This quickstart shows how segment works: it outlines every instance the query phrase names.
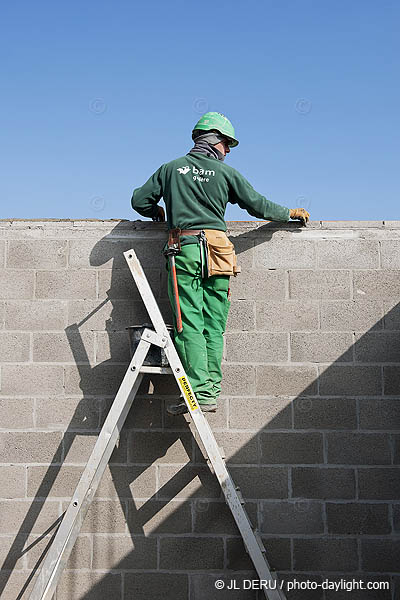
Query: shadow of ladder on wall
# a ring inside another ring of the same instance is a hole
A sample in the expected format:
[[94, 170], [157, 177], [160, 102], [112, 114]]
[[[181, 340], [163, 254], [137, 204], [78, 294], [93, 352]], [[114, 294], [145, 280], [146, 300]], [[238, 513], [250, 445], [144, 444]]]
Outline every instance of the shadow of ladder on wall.
[[[135, 253], [133, 249], [123, 253], [152, 322], [154, 330], [145, 328], [86, 466], [43, 564], [29, 600], [51, 600], [94, 496], [145, 373], [173, 374], [182, 393], [194, 424], [208, 457], [208, 463], [217, 478], [244, 542], [245, 547], [263, 584], [263, 590], [267, 600], [286, 600], [275, 573], [271, 572], [260, 536], [253, 528], [244, 507], [244, 503], [239, 489], [233, 482], [211, 429], [197, 402], [191, 386], [170, 336], [152, 291]], [[163, 348], [171, 368], [143, 366], [145, 359], [152, 344]]]

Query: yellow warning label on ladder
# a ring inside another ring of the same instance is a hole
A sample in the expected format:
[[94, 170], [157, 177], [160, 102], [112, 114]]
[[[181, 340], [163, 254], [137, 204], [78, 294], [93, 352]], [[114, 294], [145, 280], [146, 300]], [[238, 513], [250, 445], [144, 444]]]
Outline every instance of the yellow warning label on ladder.
[[179, 381], [183, 392], [184, 393], [187, 400], [192, 411], [193, 411], [199, 408], [197, 403], [192, 393], [186, 377], [179, 377]]

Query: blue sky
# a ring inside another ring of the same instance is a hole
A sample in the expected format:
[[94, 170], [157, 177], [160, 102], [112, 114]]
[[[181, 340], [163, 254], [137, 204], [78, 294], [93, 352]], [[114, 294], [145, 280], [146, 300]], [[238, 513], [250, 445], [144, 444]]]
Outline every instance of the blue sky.
[[[163, 163], [186, 153], [191, 148], [191, 129], [203, 111], [216, 110], [224, 113], [233, 121], [240, 144], [226, 160], [239, 171], [267, 198], [289, 207], [306, 206], [314, 219], [400, 219], [399, 197], [400, 5], [397, 1], [320, 1], [175, 2], [40, 2], [3, 3], [0, 20], [1, 128], [0, 218], [140, 218], [130, 207], [130, 195]], [[251, 217], [237, 207], [228, 207], [227, 220], [247, 220]]]

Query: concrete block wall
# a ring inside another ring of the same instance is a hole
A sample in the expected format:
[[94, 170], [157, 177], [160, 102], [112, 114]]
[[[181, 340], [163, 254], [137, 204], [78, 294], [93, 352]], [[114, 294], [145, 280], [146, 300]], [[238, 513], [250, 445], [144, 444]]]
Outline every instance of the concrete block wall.
[[[271, 566], [287, 581], [358, 579], [390, 582], [390, 590], [353, 593], [354, 598], [387, 600], [400, 597], [399, 576], [400, 550], [400, 222], [314, 222], [302, 229], [296, 223], [229, 222], [229, 233], [236, 247], [243, 274], [232, 280], [232, 305], [226, 334], [223, 391], [218, 412], [207, 416], [245, 499], [249, 515], [262, 534]], [[27, 598], [51, 537], [69, 501], [129, 362], [129, 346], [125, 326], [149, 321], [121, 252], [135, 247], [166, 319], [170, 321], [162, 248], [165, 238], [165, 225], [134, 221], [4, 221], [0, 221], [0, 596], [4, 600]], [[256, 590], [215, 590], [216, 579], [243, 581], [255, 577], [234, 522], [185, 417], [168, 418], [163, 407], [178, 395], [174, 380], [168, 377], [152, 377], [142, 385], [56, 593], [56, 600], [96, 599], [139, 600], [146, 598], [257, 600], [262, 597]], [[341, 600], [349, 593], [317, 590], [287, 594], [289, 599], [316, 598]]]

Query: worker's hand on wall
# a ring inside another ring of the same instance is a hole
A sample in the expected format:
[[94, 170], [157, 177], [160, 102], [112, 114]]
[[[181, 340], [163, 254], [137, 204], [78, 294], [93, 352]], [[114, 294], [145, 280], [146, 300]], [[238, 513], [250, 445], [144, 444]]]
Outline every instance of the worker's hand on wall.
[[306, 225], [309, 219], [310, 215], [308, 211], [303, 208], [297, 208], [293, 209], [290, 209], [290, 218], [293, 219], [297, 219], [301, 221], [303, 225]]
[[162, 206], [157, 206], [157, 212], [155, 216], [153, 217], [153, 221], [160, 222], [165, 222], [165, 212]]

